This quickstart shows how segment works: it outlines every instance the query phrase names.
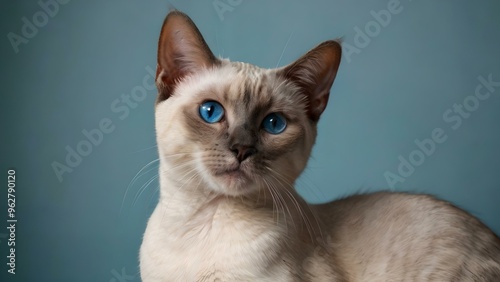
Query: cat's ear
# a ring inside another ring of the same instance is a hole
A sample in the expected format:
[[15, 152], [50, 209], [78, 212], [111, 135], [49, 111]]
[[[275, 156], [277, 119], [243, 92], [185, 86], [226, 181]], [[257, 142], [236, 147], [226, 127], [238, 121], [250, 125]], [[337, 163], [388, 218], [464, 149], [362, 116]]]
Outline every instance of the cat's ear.
[[190, 18], [182, 12], [176, 11], [172, 11], [167, 16], [163, 24], [159, 40], [156, 79], [159, 92], [158, 101], [164, 100], [170, 97], [175, 86], [179, 81], [187, 75], [212, 66], [219, 63], [218, 59], [213, 55], [198, 29]]
[[291, 81], [299, 87], [308, 98], [308, 114], [310, 119], [316, 122], [326, 107], [328, 101], [330, 89], [336, 76], [341, 59], [341, 47], [339, 42], [335, 41], [326, 41], [311, 50], [296, 61], [287, 66], [278, 70], [278, 74]]

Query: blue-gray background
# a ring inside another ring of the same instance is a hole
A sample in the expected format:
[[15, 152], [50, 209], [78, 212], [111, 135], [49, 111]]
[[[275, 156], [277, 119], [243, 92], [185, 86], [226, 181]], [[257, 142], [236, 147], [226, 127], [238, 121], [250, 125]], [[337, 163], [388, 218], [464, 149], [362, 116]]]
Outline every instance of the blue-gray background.
[[[153, 112], [156, 90], [147, 90], [145, 99], [130, 106], [120, 99], [151, 82], [147, 67], [155, 69], [157, 37], [169, 4], [164, 0], [146, 1], [129, 0], [90, 1], [74, 0], [59, 5], [58, 10], [44, 20], [40, 3], [33, 1], [2, 1], [0, 9], [1, 93], [1, 185], [0, 281], [138, 281], [138, 250], [147, 219], [155, 204], [157, 196], [156, 167], [156, 154]], [[169, 3], [190, 15], [197, 24], [215, 54], [265, 67], [287, 64], [323, 40], [340, 37], [357, 52], [344, 56], [327, 109], [319, 124], [319, 137], [309, 167], [298, 183], [298, 189], [310, 202], [323, 202], [346, 194], [390, 188], [384, 174], [391, 172], [397, 174], [400, 156], [406, 159], [418, 148], [413, 141], [430, 138], [435, 128], [442, 128], [447, 137], [405, 180], [394, 185], [393, 190], [431, 193], [457, 204], [480, 218], [496, 232], [500, 233], [500, 88], [479, 104], [455, 131], [442, 115], [455, 104], [471, 101], [481, 76], [500, 82], [500, 2], [492, 0], [400, 1], [396, 12], [382, 24], [376, 22], [375, 13], [397, 4], [395, 0], [367, 1], [257, 1], [239, 0], [179, 1]], [[114, 129], [93, 146], [89, 154], [59, 181], [52, 166], [55, 161], [66, 166], [67, 145], [75, 150], [86, 138], [82, 131], [96, 129], [104, 119], [109, 119]], [[16, 206], [16, 276], [7, 275], [6, 182], [8, 168], [15, 168], [17, 177]], [[32, 23], [35, 14], [39, 25], [37, 32], [15, 50], [8, 37], [9, 32], [23, 37], [23, 16]], [[355, 38], [361, 29], [370, 38]]]

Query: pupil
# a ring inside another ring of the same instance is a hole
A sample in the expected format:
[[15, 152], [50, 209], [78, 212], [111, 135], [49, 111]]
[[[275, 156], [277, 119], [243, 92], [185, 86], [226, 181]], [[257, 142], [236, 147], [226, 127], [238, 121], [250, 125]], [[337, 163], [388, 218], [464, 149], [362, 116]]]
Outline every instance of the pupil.
[[213, 106], [209, 106], [207, 110], [208, 116], [209, 117], [211, 117], [213, 114]]

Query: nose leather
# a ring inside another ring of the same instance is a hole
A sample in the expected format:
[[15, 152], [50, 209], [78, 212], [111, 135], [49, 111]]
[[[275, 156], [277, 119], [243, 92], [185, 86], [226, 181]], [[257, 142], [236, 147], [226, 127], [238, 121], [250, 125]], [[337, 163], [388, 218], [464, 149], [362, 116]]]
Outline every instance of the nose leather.
[[246, 125], [236, 127], [231, 130], [229, 142], [229, 149], [233, 152], [240, 163], [252, 155], [254, 155], [257, 151], [255, 147], [256, 142], [257, 138], [255, 133]]
[[240, 163], [252, 155], [255, 154], [256, 150], [254, 147], [251, 147], [243, 145], [236, 144], [230, 148], [232, 152], [233, 152]]

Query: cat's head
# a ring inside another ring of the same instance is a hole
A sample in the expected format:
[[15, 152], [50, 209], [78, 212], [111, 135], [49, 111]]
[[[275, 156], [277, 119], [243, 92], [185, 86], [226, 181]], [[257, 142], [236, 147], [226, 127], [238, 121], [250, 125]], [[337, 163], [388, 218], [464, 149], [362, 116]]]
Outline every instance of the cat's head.
[[257, 192], [261, 189], [292, 189], [293, 184], [306, 165], [316, 137], [316, 125], [327, 104], [329, 92], [337, 72], [341, 56], [341, 47], [336, 41], [329, 41], [322, 43], [288, 66], [276, 69], [263, 69], [246, 63], [232, 62], [215, 57], [192, 21], [185, 14], [175, 11], [169, 14], [164, 22], [159, 41], [156, 81], [159, 91], [156, 108], [156, 123], [157, 139], [161, 163], [161, 174], [182, 189], [198, 189], [228, 196], [239, 196]]

